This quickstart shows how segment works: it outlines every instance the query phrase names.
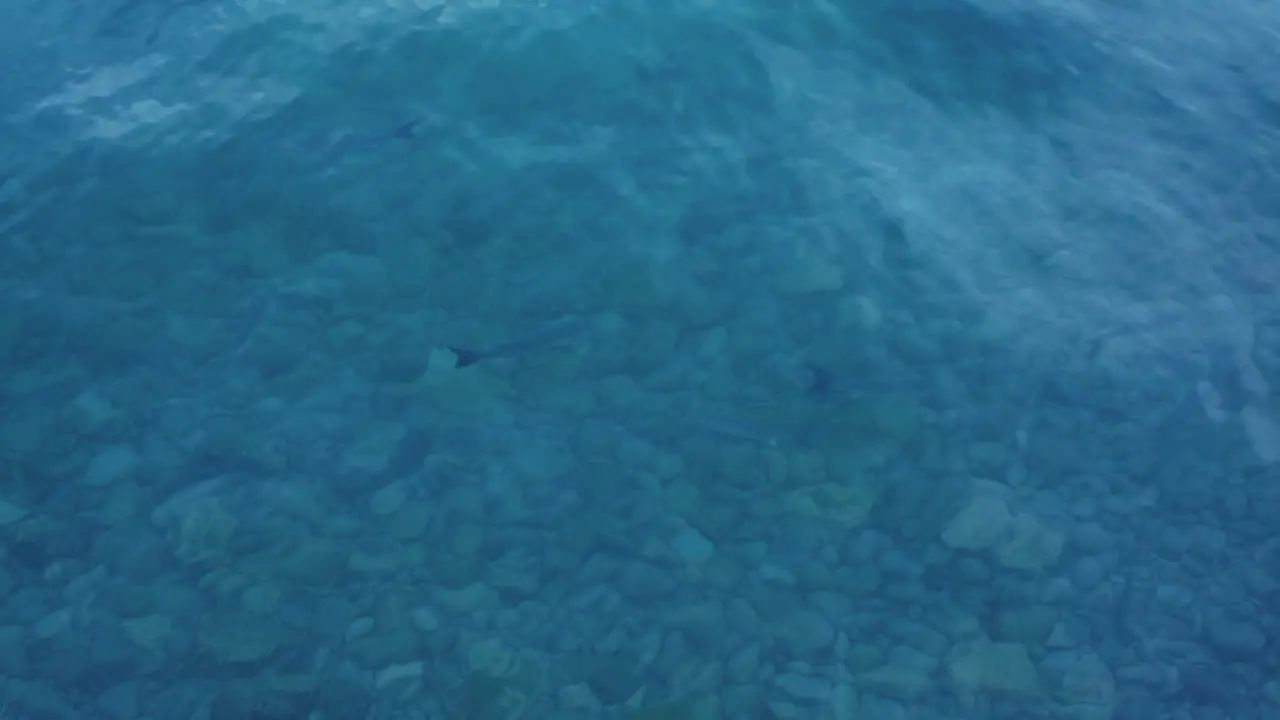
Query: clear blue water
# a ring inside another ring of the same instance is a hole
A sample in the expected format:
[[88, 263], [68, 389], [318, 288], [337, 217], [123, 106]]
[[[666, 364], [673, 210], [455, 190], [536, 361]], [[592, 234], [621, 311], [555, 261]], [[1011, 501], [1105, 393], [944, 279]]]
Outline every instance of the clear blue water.
[[1259, 3], [870, 0], [847, 3], [333, 2], [118, 0], [108, 3], [11, 3], [0, 11], [0, 708], [12, 718], [471, 718], [1243, 720], [1280, 717], [1280, 297], [1280, 11]]

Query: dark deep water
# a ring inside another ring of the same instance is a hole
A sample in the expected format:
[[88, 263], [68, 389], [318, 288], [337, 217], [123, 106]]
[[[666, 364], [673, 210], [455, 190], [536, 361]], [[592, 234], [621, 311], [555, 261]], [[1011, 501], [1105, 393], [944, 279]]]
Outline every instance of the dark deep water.
[[1280, 10], [1261, 3], [909, 0], [717, 2], [118, 0], [101, 5], [61, 0], [0, 8], [0, 718], [410, 719], [1242, 720], [1280, 718]]

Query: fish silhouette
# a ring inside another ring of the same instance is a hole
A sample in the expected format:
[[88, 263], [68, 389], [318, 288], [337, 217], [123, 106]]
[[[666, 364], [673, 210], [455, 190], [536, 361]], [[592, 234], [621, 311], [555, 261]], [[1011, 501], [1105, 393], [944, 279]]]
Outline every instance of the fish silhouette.
[[481, 350], [476, 350], [452, 346], [447, 347], [457, 357], [456, 368], [463, 368], [488, 360], [513, 358], [533, 351], [562, 346], [574, 340], [584, 329], [582, 323], [575, 320], [567, 320], [555, 323], [533, 334]]

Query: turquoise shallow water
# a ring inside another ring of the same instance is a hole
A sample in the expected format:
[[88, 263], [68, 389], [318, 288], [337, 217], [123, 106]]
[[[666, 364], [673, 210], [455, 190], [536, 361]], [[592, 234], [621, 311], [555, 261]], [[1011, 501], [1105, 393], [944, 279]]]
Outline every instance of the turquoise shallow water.
[[922, 2], [794, 3], [264, 2], [129, 0], [105, 6], [13, 3], [0, 12], [0, 717], [96, 719], [515, 718], [1244, 720], [1279, 716], [1280, 514], [1280, 275], [1279, 14], [1261, 5]]

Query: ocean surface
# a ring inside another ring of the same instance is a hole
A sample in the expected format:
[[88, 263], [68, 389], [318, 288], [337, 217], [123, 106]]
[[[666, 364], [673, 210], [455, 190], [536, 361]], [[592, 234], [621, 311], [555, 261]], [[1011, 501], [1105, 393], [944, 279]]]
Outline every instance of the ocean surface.
[[1280, 7], [1254, 0], [929, 0], [605, 2], [590, 0], [13, 0], [0, 7], [0, 718], [19, 720], [1273, 720], [1280, 708]]

